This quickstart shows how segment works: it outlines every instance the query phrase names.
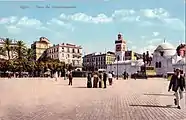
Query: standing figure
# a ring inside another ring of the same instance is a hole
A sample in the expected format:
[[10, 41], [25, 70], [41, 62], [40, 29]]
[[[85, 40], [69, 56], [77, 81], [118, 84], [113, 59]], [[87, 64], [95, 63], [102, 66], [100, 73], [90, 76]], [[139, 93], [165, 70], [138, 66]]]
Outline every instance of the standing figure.
[[97, 88], [98, 80], [98, 74], [99, 73], [95, 72], [93, 78], [93, 88]]
[[103, 77], [102, 73], [99, 73], [99, 88], [102, 88], [102, 75]]
[[124, 81], [126, 79], [127, 75], [126, 71], [124, 71], [123, 75], [124, 77]]
[[92, 88], [92, 83], [91, 78], [92, 80], [92, 74], [90, 73], [88, 73], [87, 80], [87, 88]]
[[113, 78], [115, 78], [115, 74], [113, 70], [112, 73], [111, 73]]
[[104, 88], [106, 88], [107, 75], [106, 71], [105, 73], [104, 71], [103, 76]]
[[126, 73], [126, 79], [128, 79], [129, 75], [130, 74]]
[[72, 81], [73, 77], [72, 75], [72, 71], [69, 71], [68, 77], [69, 81], [69, 85], [73, 86], [72, 85]]
[[56, 71], [54, 75], [55, 77], [55, 81], [57, 82], [58, 77], [58, 73]]
[[108, 75], [109, 85], [112, 85], [112, 73], [110, 71]]
[[174, 75], [172, 77], [170, 82], [168, 91], [170, 91], [171, 87], [173, 92], [174, 90], [174, 94], [176, 98], [174, 100], [175, 105], [177, 105], [177, 108], [180, 109], [181, 109], [180, 105], [180, 101], [183, 97], [183, 92], [185, 88], [185, 81], [184, 77], [180, 74], [180, 70], [178, 69], [176, 69], [176, 71]]

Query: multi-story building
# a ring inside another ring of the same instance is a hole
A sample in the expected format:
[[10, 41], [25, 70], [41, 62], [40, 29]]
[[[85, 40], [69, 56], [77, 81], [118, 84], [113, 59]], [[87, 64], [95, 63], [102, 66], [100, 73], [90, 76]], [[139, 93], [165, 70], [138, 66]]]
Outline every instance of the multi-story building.
[[34, 52], [35, 60], [38, 60], [41, 56], [42, 54], [43, 56], [44, 51], [48, 48], [52, 46], [52, 45], [46, 37], [40, 37], [39, 41], [36, 41], [31, 45], [31, 49], [32, 48]]
[[135, 60], [142, 59], [143, 55], [141, 54], [139, 54], [133, 51], [125, 51], [125, 60]]
[[[10, 59], [12, 59], [16, 57], [17, 55], [15, 50], [14, 49], [17, 45], [17, 41], [15, 40], [11, 40], [10, 48], [11, 46], [10, 55]], [[0, 38], [0, 49], [4, 49], [5, 41], [5, 39], [4, 38]], [[0, 59], [4, 59], [7, 60], [8, 58], [8, 53], [9, 52], [5, 51], [5, 55], [1, 55], [0, 53]]]
[[47, 49], [46, 51], [47, 57], [49, 57], [53, 59], [58, 59], [60, 61], [64, 62], [68, 64], [72, 64], [74, 66], [78, 67], [82, 67], [82, 47], [80, 46], [75, 45], [66, 43], [67, 44], [63, 43], [62, 44], [54, 45], [54, 46]]
[[111, 52], [106, 52], [108, 53], [94, 53], [86, 55], [83, 57], [83, 65], [84, 69], [89, 70], [93, 70], [91, 71], [98, 69], [106, 69], [108, 64], [110, 64], [115, 61], [115, 53]]

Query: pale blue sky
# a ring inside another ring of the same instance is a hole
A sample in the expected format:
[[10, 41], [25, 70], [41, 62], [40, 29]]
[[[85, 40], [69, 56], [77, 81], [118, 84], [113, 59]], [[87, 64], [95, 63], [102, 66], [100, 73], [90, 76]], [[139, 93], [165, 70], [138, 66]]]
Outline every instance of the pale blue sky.
[[[184, 41], [185, 39], [184, 35], [185, 27], [185, 16], [184, 9], [185, 5], [184, 0], [88, 0], [58, 0], [58, 2], [0, 2], [0, 36], [5, 37], [14, 38], [19, 40], [23, 40], [29, 45], [42, 36], [48, 37], [49, 40], [54, 44], [66, 42], [81, 45], [86, 53], [95, 52], [103, 52], [106, 50], [104, 49], [114, 51], [114, 41], [117, 37], [117, 33], [121, 32], [123, 35], [125, 40], [127, 41], [128, 49], [133, 49], [134, 51], [143, 52], [144, 50], [148, 50], [152, 51], [155, 47], [163, 41], [164, 37], [166, 37], [167, 41], [175, 45], [179, 43], [179, 41]], [[48, 6], [53, 7], [51, 6], [65, 7], [74, 7], [72, 8], [37, 8], [38, 6], [42, 7]], [[23, 7], [27, 7], [24, 10]]]

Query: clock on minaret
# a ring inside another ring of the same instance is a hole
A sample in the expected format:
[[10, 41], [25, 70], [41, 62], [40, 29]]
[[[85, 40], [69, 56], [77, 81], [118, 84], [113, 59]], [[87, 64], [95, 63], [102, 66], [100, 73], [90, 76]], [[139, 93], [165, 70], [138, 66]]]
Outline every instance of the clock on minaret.
[[116, 56], [119, 56], [119, 59], [122, 60], [126, 57], [124, 57], [125, 55], [126, 46], [126, 42], [127, 41], [123, 40], [123, 37], [121, 33], [120, 32], [117, 36], [117, 40], [115, 40], [115, 50]]

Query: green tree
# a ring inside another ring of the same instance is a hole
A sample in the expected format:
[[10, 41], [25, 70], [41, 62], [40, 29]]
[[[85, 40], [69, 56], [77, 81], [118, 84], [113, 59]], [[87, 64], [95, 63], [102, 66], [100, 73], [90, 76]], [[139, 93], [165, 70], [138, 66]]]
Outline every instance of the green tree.
[[23, 72], [26, 68], [27, 64], [26, 53], [26, 47], [24, 42], [22, 41], [18, 41], [15, 49], [17, 54], [17, 59], [16, 57], [17, 61], [18, 63], [19, 61], [18, 69], [19, 67], [19, 75], [21, 78], [21, 72]]
[[12, 46], [12, 40], [11, 40], [8, 38], [7, 37], [4, 41], [4, 46], [3, 51], [6, 51], [8, 56], [8, 60], [12, 59], [10, 58], [10, 54], [12, 50], [11, 44]]

